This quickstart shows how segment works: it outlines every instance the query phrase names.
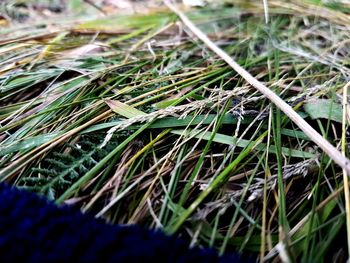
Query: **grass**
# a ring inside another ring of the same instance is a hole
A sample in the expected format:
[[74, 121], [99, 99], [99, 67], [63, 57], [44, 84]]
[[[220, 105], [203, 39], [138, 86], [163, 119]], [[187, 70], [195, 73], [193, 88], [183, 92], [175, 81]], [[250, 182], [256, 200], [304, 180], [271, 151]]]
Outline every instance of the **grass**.
[[[23, 25], [16, 23], [18, 16], [8, 13], [7, 26], [1, 27], [0, 58], [0, 180], [43, 194], [58, 203], [70, 204], [114, 224], [140, 224], [149, 228], [158, 228], [190, 240], [192, 245], [210, 246], [222, 253], [236, 251], [264, 260], [279, 260], [287, 262], [344, 262], [348, 257], [347, 233], [348, 195], [346, 173], [315, 145], [295, 124], [177, 22], [177, 16], [165, 8], [144, 14], [109, 16], [101, 18], [72, 17], [66, 21], [42, 21]], [[281, 97], [331, 143], [348, 156], [348, 112], [345, 107], [349, 73], [349, 43], [348, 38], [349, 6], [341, 3], [324, 4], [319, 1], [258, 1], [254, 2], [234, 1], [229, 3], [186, 11], [191, 20], [245, 69]]]

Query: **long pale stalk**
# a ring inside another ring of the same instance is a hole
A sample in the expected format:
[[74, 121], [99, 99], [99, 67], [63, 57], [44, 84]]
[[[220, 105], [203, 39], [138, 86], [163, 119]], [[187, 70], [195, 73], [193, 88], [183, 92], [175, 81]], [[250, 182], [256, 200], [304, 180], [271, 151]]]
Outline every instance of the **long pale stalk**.
[[220, 48], [213, 42], [196, 26], [191, 22], [185, 14], [178, 9], [168, 0], [164, 0], [164, 2], [182, 21], [191, 31], [198, 38], [210, 49], [215, 53], [237, 72], [242, 77], [266, 97], [286, 114], [305, 134], [327, 154], [330, 158], [347, 172], [347, 174], [350, 174], [350, 160], [345, 157], [341, 152], [324, 138], [303, 119], [295, 110], [276, 94], [254, 77], [234, 60], [223, 50]]

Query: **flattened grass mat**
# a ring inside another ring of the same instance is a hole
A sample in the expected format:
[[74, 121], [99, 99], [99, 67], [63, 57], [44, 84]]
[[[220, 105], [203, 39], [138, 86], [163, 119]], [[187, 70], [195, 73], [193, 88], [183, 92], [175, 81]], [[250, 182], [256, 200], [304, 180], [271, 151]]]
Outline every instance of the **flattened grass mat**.
[[[99, 18], [87, 17], [71, 17], [27, 23], [9, 22], [0, 29], [0, 180], [38, 193], [58, 203], [70, 204], [114, 224], [137, 224], [180, 236], [190, 241], [192, 245], [209, 246], [220, 252], [237, 251], [247, 253], [259, 259], [277, 259], [308, 262], [343, 262], [348, 256], [346, 225], [346, 203], [343, 189], [348, 187], [342, 170], [281, 112], [214, 54], [187, 29], [172, 12], [164, 7], [144, 14], [104, 16]], [[268, 9], [259, 1], [228, 1], [200, 8], [187, 10], [186, 15], [218, 45], [255, 77], [280, 96], [329, 141], [348, 155], [348, 114], [343, 106], [344, 86], [349, 82], [349, 5], [344, 2], [298, 1], [267, 1]], [[206, 188], [210, 190], [206, 196], [201, 195]]]

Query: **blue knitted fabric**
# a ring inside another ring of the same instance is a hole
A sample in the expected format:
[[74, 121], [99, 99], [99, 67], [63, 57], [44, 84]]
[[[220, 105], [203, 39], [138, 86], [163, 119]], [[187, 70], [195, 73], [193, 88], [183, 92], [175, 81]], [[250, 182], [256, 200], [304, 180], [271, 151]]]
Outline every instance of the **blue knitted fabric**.
[[189, 249], [187, 243], [174, 237], [167, 236], [160, 232], [148, 230], [135, 226], [128, 226], [108, 225], [88, 215], [84, 215], [72, 208], [66, 206], [59, 207], [36, 195], [4, 184], [0, 184], [0, 262], [31, 262], [35, 263], [44, 262], [152, 262], [244, 262], [236, 255], [220, 257], [212, 250], [205, 250], [197, 248]]

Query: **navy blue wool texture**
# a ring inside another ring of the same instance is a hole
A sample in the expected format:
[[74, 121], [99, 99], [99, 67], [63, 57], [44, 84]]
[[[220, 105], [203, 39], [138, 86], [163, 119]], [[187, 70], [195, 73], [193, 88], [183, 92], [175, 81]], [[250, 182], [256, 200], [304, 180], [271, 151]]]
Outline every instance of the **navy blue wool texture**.
[[219, 257], [216, 252], [210, 249], [188, 248], [188, 244], [182, 240], [171, 236], [167, 236], [159, 231], [148, 230], [137, 226], [127, 226], [109, 225], [88, 215], [84, 215], [77, 210], [67, 206], [59, 207], [43, 198], [29, 192], [15, 188], [5, 184], [0, 184], [0, 262], [76, 262], [187, 262], [243, 262], [238, 255]]

